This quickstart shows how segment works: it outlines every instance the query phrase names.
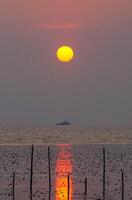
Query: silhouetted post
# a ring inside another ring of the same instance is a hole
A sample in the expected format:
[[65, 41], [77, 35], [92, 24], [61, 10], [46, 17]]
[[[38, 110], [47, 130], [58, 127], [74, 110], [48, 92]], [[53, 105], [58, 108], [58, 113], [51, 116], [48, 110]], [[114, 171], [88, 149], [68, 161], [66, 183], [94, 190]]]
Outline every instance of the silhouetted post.
[[31, 160], [30, 173], [30, 200], [32, 200], [32, 192], [33, 178], [33, 155], [34, 151], [34, 147], [32, 144], [31, 149]]
[[124, 200], [124, 172], [122, 170], [121, 176], [122, 188], [122, 200]]
[[70, 176], [68, 172], [67, 180], [67, 184], [68, 182], [67, 187], [67, 200], [69, 200], [70, 190]]
[[88, 198], [87, 197], [87, 178], [85, 178], [85, 186], [84, 199]]
[[50, 147], [48, 147], [48, 163], [49, 171], [48, 169], [49, 173], [49, 200], [51, 199], [51, 171], [50, 158]]
[[12, 191], [12, 196], [13, 196], [12, 200], [15, 200], [15, 171], [13, 174], [13, 178]]
[[103, 148], [103, 200], [105, 200], [105, 171], [106, 167], [105, 162], [105, 148]]

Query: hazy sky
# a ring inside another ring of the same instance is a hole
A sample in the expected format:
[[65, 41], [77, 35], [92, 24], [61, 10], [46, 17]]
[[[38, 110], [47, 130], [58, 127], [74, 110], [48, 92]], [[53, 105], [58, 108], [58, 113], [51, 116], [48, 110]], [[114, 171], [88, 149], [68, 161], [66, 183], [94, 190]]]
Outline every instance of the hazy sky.
[[[105, 126], [114, 125], [112, 126], [126, 125], [131, 126], [132, 120], [132, 0], [50, 0], [0, 0], [0, 122], [34, 122], [55, 123], [62, 120], [68, 120], [76, 124], [85, 124], [95, 126]], [[71, 62], [67, 64], [60, 63], [56, 58], [56, 48], [64, 44], [71, 45], [75, 51], [75, 59]]]

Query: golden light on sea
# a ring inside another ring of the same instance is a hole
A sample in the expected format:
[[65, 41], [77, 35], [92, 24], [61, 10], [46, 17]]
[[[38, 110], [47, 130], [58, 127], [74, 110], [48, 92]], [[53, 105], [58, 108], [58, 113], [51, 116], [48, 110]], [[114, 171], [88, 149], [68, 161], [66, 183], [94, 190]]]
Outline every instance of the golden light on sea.
[[[73, 182], [72, 173], [73, 169], [72, 162], [72, 155], [70, 151], [71, 147], [70, 145], [67, 146], [63, 145], [61, 146], [60, 147], [60, 152], [58, 154], [55, 168], [56, 172], [55, 183], [55, 192], [56, 190], [55, 196], [55, 200], [72, 200], [73, 198]], [[69, 175], [69, 182], [68, 179], [68, 173]], [[69, 184], [69, 188], [68, 186]]]

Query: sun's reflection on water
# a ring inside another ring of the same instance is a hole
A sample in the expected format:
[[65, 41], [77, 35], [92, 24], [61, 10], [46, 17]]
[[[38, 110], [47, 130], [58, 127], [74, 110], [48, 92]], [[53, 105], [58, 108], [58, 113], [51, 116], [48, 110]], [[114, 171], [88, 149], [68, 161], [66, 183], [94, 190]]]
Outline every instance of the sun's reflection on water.
[[72, 180], [72, 169], [73, 171], [72, 162], [71, 145], [59, 145], [58, 148], [59, 148], [59, 152], [57, 156], [56, 167], [56, 175], [55, 182], [56, 198], [54, 199], [59, 200], [72, 200], [73, 187]]

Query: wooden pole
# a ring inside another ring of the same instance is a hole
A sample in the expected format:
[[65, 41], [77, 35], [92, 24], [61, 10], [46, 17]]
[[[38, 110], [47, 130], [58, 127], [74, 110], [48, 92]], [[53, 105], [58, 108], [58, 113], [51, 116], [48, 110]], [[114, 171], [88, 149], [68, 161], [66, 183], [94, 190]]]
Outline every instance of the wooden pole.
[[15, 171], [13, 174], [13, 180], [12, 189], [12, 193], [13, 197], [12, 200], [15, 200]]
[[34, 151], [34, 147], [32, 144], [31, 149], [31, 160], [30, 173], [30, 200], [32, 200], [32, 193], [33, 179], [33, 155]]
[[50, 147], [48, 147], [48, 163], [49, 171], [48, 169], [49, 173], [49, 200], [51, 199], [51, 170], [50, 157]]
[[87, 178], [85, 178], [85, 186], [84, 199], [88, 198], [87, 197]]
[[67, 200], [69, 200], [70, 192], [70, 176], [68, 172], [67, 180], [67, 184], [68, 182], [67, 187]]
[[106, 169], [105, 156], [105, 148], [103, 148], [103, 200], [105, 200], [105, 175]]
[[122, 182], [121, 180], [122, 184], [122, 200], [124, 200], [124, 172], [122, 170], [121, 176]]

